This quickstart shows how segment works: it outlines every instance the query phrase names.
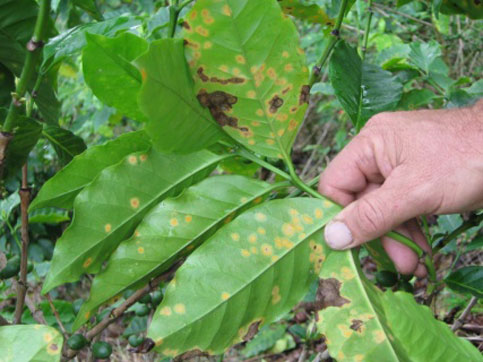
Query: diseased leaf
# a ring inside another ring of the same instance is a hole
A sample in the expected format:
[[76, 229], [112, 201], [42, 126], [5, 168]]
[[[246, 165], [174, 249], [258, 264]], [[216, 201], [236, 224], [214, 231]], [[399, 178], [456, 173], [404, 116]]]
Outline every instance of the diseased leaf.
[[42, 133], [45, 138], [52, 144], [62, 164], [66, 164], [70, 162], [75, 156], [85, 151], [87, 147], [84, 142], [83, 139], [75, 135], [70, 131], [57, 126], [51, 125], [46, 125], [43, 129]]
[[207, 179], [187, 189], [178, 197], [166, 199], [150, 212], [138, 226], [132, 238], [121, 243], [110, 258], [106, 269], [96, 276], [92, 285], [89, 299], [83, 304], [73, 328], [78, 329], [99, 306], [127, 289], [134, 289], [144, 282], [168, 269], [176, 258], [183, 254], [192, 250], [209, 237], [219, 228], [232, 219], [236, 214], [250, 206], [259, 203], [276, 187], [264, 182], [239, 176], [216, 176]]
[[278, 0], [281, 7], [284, 12], [285, 13], [301, 19], [312, 23], [316, 23], [327, 26], [334, 26], [334, 21], [326, 14], [322, 8], [315, 4], [306, 5], [301, 3], [300, 0]]
[[292, 21], [283, 14], [276, 0], [225, 0], [221, 1], [199, 0], [187, 15], [184, 25], [184, 37], [187, 41], [186, 52], [190, 67], [195, 80], [195, 91], [199, 101], [204, 107], [208, 108], [215, 119], [231, 137], [257, 153], [274, 158], [283, 158], [288, 156], [306, 109], [309, 95], [308, 74], [303, 51], [298, 47], [299, 43], [297, 31]]
[[483, 267], [474, 265], [461, 268], [454, 272], [449, 275], [445, 280], [447, 286], [455, 291], [462, 293], [468, 293], [478, 298], [483, 298]]
[[140, 90], [142, 81], [140, 72], [131, 62], [142, 54], [147, 50], [148, 45], [145, 40], [130, 33], [124, 33], [114, 38], [110, 38], [100, 35], [86, 33], [87, 44], [82, 53], [83, 72], [85, 77], [86, 82], [96, 96], [104, 103], [119, 110], [122, 114], [138, 121], [146, 121], [146, 118], [139, 108], [137, 101], [137, 97]]
[[317, 293], [321, 309], [318, 314], [318, 331], [325, 335], [330, 355], [338, 360], [385, 361], [430, 361], [480, 360], [479, 353], [470, 343], [455, 336], [446, 325], [434, 319], [428, 308], [418, 305], [410, 294], [399, 292], [394, 294], [390, 291], [384, 293], [378, 289], [366, 278], [361, 270], [357, 253], [355, 251], [346, 253], [334, 252], [329, 255], [320, 274], [319, 289]]
[[184, 56], [183, 45], [183, 39], [163, 39], [151, 43], [148, 52], [135, 61], [141, 70], [144, 80], [139, 97], [139, 106], [149, 119], [146, 131], [153, 141], [155, 148], [165, 152], [190, 153], [210, 146], [222, 137], [222, 131], [213, 120], [208, 110], [202, 108], [195, 96], [193, 89], [193, 82], [189, 73]]
[[2, 361], [9, 362], [17, 362], [40, 361], [53, 362], [60, 361], [63, 339], [60, 333], [54, 328], [43, 325], [9, 325], [0, 327], [0, 354]]
[[156, 342], [157, 350], [167, 356], [174, 356], [189, 350], [198, 349], [214, 354], [220, 353], [233, 344], [240, 342], [247, 334], [252, 337], [257, 328], [274, 321], [293, 307], [307, 292], [311, 283], [316, 277], [329, 250], [322, 242], [323, 238], [322, 227], [341, 210], [332, 203], [319, 200], [302, 198], [269, 201], [244, 213], [219, 231], [195, 251], [178, 270], [154, 316], [147, 335]]
[[329, 76], [336, 95], [343, 108], [347, 112], [356, 128], [360, 130], [370, 117], [380, 112], [395, 109], [402, 95], [402, 84], [389, 72], [375, 65], [363, 62], [355, 50], [344, 41], [340, 41], [336, 46], [331, 58]]
[[226, 155], [219, 156], [207, 151], [203, 151], [185, 156], [162, 154], [152, 150], [145, 153], [132, 154], [118, 164], [103, 170], [95, 180], [79, 193], [75, 200], [73, 222], [57, 242], [49, 272], [43, 286], [44, 293], [61, 284], [78, 280], [81, 275], [87, 273], [98, 273], [102, 265], [123, 239], [130, 236], [139, 223], [149, 211], [165, 198], [178, 194], [185, 188], [207, 176]]
[[121, 161], [127, 155], [135, 152], [146, 151], [151, 147], [146, 134], [142, 131], [123, 134], [118, 138], [103, 145], [91, 147], [82, 154], [75, 157], [71, 163], [61, 170], [44, 184], [37, 196], [30, 205], [29, 211], [39, 208], [46, 207], [55, 207], [71, 209], [76, 195], [87, 185], [104, 169]]

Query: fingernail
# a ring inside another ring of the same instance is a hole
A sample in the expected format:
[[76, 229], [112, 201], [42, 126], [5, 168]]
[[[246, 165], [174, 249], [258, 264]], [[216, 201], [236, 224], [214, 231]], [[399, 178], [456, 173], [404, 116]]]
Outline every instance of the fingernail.
[[353, 240], [351, 231], [349, 229], [343, 222], [333, 221], [328, 224], [325, 229], [325, 238], [328, 245], [333, 249], [340, 250], [345, 248], [351, 244]]

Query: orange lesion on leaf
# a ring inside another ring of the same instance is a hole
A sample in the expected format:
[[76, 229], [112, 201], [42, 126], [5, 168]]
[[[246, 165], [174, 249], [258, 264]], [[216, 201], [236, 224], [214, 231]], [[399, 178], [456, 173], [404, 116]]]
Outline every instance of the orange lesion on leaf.
[[88, 268], [92, 263], [93, 262], [93, 258], [91, 257], [89, 257], [84, 261], [83, 266], [84, 268]]
[[162, 308], [161, 307], [160, 313], [159, 311], [160, 315], [166, 316], [170, 316], [172, 313], [171, 308], [167, 306], [166, 306]]
[[263, 255], [267, 256], [271, 256], [273, 253], [273, 249], [271, 245], [267, 244], [263, 244], [261, 247], [261, 251]]
[[257, 235], [255, 234], [251, 234], [248, 239], [250, 243], [254, 244], [255, 243], [257, 242]]
[[235, 59], [238, 63], [242, 64], [246, 64], [246, 60], [244, 56], [240, 55], [236, 55]]
[[251, 255], [249, 251], [246, 249], [242, 249], [241, 251], [241, 255], [244, 257], [249, 257]]
[[250, 248], [250, 252], [253, 254], [258, 254], [258, 249], [254, 246]]
[[258, 227], [257, 230], [258, 233], [262, 235], [265, 235], [266, 234], [266, 230], [262, 227]]
[[288, 129], [289, 131], [293, 131], [297, 128], [298, 124], [298, 123], [295, 119], [291, 119], [293, 120], [290, 120]]
[[186, 312], [186, 308], [184, 304], [183, 303], [179, 303], [174, 306], [174, 311], [178, 314], [185, 314]]
[[171, 218], [170, 220], [170, 224], [173, 228], [174, 227], [178, 226], [179, 223], [177, 218]]
[[145, 251], [143, 247], [139, 247], [137, 250], [139, 254], [144, 254]]
[[232, 11], [230, 6], [226, 4], [222, 7], [222, 11], [223, 15], [228, 16], [232, 16]]
[[46, 349], [48, 354], [51, 355], [57, 355], [61, 352], [61, 348], [55, 343], [49, 343]]
[[143, 68], [139, 71], [141, 72], [142, 79], [144, 82], [147, 78], [147, 74], [145, 69]]
[[136, 209], [140, 206], [140, 202], [138, 198], [135, 197], [130, 199], [130, 204], [132, 208]]
[[186, 215], [185, 217], [185, 221], [186, 223], [190, 223], [192, 220], [192, 216], [190, 215]]
[[280, 302], [281, 298], [280, 291], [280, 287], [278, 286], [274, 286], [272, 290], [272, 304], [274, 304], [274, 305]]
[[138, 161], [136, 156], [134, 155], [132, 155], [128, 157], [128, 162], [132, 165], [136, 165]]
[[292, 72], [294, 69], [292, 64], [290, 63], [289, 63], [285, 65], [284, 70], [287, 72]]
[[209, 31], [205, 28], [200, 25], [198, 25], [195, 29], [196, 32], [201, 35], [201, 36], [206, 37], [209, 35]]

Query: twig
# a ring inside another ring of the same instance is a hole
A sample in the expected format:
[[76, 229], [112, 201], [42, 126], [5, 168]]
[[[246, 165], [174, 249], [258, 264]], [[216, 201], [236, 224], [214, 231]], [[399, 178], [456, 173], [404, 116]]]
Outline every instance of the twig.
[[426, 26], [433, 28], [435, 27], [433, 24], [404, 13], [400, 12], [389, 7], [384, 5], [378, 4], [373, 4], [374, 8], [377, 10], [383, 9], [389, 12], [391, 12], [395, 14], [409, 19], [419, 23]]
[[19, 192], [21, 200], [21, 233], [22, 243], [21, 254], [20, 277], [18, 282], [16, 306], [15, 311], [14, 324], [18, 324], [21, 323], [21, 318], [23, 311], [24, 302], [27, 289], [28, 257], [29, 234], [28, 229], [28, 210], [30, 198], [30, 190], [28, 187], [27, 168], [27, 164], [25, 164], [22, 169], [22, 185]]
[[366, 24], [366, 28], [363, 41], [362, 52], [362, 60], [366, 59], [365, 58], [366, 53], [367, 49], [369, 36], [371, 24], [373, 13], [372, 5], [372, 0], [369, 0], [368, 7], [369, 14], [368, 15], [368, 19]]
[[308, 171], [312, 165], [313, 158], [314, 158], [319, 146], [320, 146], [325, 139], [329, 130], [330, 126], [330, 122], [327, 122], [322, 133], [314, 147], [309, 158], [304, 167], [301, 173], [300, 177], [303, 178]]
[[40, 324], [48, 325], [48, 324], [44, 317], [42, 310], [38, 309], [36, 309], [35, 303], [30, 299], [28, 295], [26, 295], [25, 299], [25, 303], [30, 311], [34, 320], [35, 320]]
[[[93, 338], [99, 334], [111, 324], [124, 314], [125, 311], [139, 300], [162, 282], [170, 278], [181, 264], [182, 260], [173, 265], [167, 272], [152, 280], [143, 288], [137, 291], [118, 307], [116, 308], [99, 323], [86, 333], [85, 337], [89, 341], [93, 340]], [[69, 349], [64, 354], [64, 358], [71, 359], [79, 352]]]
[[451, 328], [452, 331], [455, 331], [459, 329], [464, 323], [463, 323], [465, 318], [470, 314], [471, 310], [476, 303], [477, 303], [478, 299], [477, 297], [473, 296], [465, 309], [458, 319], [455, 321]]
[[439, 241], [437, 243], [435, 247], [436, 251], [438, 251], [445, 247], [449, 243], [455, 238], [466, 231], [471, 228], [479, 225], [483, 220], [483, 214], [477, 215], [473, 214], [470, 218], [457, 228], [445, 237]]
[[67, 340], [68, 335], [66, 330], [60, 318], [60, 316], [54, 304], [53, 303], [51, 298], [49, 294], [47, 292], [46, 297], [49, 303], [50, 307], [59, 326], [63, 334], [65, 340]]

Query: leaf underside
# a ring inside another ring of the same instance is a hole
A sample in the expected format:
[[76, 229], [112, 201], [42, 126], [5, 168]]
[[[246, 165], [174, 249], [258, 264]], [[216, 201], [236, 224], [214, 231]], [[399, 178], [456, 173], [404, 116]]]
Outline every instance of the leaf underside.
[[303, 4], [298, 0], [279, 0], [279, 3], [282, 8], [284, 12], [295, 17], [312, 23], [316, 23], [327, 26], [333, 26], [334, 22], [318, 5], [314, 4], [307, 5]]
[[299, 42], [297, 31], [292, 21], [285, 16], [275, 0], [225, 0], [219, 1], [199, 0], [186, 16], [183, 36], [186, 40], [186, 54], [195, 82], [195, 92], [201, 104], [208, 109], [219, 125], [234, 139], [250, 149], [265, 156], [280, 158], [288, 157], [292, 145], [303, 118], [307, 105], [309, 92], [308, 81], [308, 73], [303, 52], [298, 46]]
[[147, 335], [156, 342], [158, 351], [168, 356], [174, 356], [189, 350], [198, 349], [215, 354], [240, 341], [252, 329], [273, 321], [289, 310], [302, 298], [317, 275], [328, 251], [323, 241], [322, 227], [341, 209], [330, 203], [312, 199], [286, 199], [270, 201], [249, 210], [221, 229], [194, 252], [181, 267], [168, 287], [163, 301], [156, 311]]
[[216, 166], [219, 161], [227, 156], [219, 156], [207, 151], [202, 151], [187, 156], [162, 154], [152, 150], [146, 153], [131, 154], [118, 164], [106, 169], [76, 197], [74, 205], [74, 220], [57, 242], [51, 266], [43, 287], [44, 293], [61, 284], [78, 280], [83, 273], [98, 273], [102, 264], [123, 240], [131, 235], [135, 228], [148, 212], [164, 198], [178, 194], [186, 187], [206, 177]]
[[166, 199], [150, 212], [138, 226], [132, 238], [122, 242], [110, 258], [106, 269], [97, 275], [93, 282], [89, 299], [82, 306], [73, 327], [75, 329], [79, 328], [99, 306], [127, 289], [133, 289], [169, 268], [174, 260], [179, 256], [191, 251], [202, 242], [212, 235], [219, 228], [229, 222], [242, 210], [259, 203], [276, 187], [264, 182], [240, 176], [225, 176], [211, 177], [187, 189], [178, 197]]

